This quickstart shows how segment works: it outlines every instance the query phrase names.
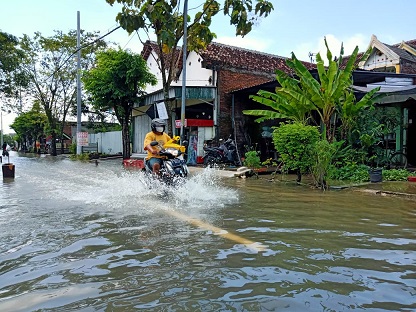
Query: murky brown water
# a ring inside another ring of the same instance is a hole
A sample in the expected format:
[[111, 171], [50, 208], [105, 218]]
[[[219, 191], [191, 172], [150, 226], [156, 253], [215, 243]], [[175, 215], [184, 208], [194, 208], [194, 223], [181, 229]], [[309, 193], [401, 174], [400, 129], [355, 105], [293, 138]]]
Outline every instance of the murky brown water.
[[19, 157], [12, 152], [10, 159], [16, 166], [16, 179], [2, 181], [0, 196], [0, 311], [343, 311], [416, 311], [416, 202], [408, 199], [376, 196], [349, 190], [322, 192], [303, 187], [252, 179], [219, 179], [211, 171], [195, 173], [184, 185], [171, 193], [161, 186], [150, 189], [141, 173], [122, 169], [120, 160], [100, 162], [99, 166], [46, 157]]

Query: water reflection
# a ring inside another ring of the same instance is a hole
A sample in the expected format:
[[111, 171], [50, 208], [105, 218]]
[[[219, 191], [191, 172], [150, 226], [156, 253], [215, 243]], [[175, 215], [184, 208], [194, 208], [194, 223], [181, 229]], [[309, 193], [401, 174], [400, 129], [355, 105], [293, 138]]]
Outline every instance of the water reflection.
[[[302, 187], [253, 179], [220, 179], [211, 171], [195, 173], [186, 184], [174, 190], [158, 185], [150, 187], [148, 181], [140, 172], [122, 169], [120, 160], [102, 162], [98, 165], [48, 157], [20, 157], [11, 153], [11, 159], [16, 165], [16, 176], [13, 182], [3, 182], [0, 197], [0, 311], [66, 310], [79, 311], [238, 311], [334, 311], [351, 310], [382, 311], [415, 310], [416, 264], [415, 203], [406, 199], [375, 196], [347, 190], [322, 193]], [[259, 243], [264, 249], [251, 248], [244, 241]]]

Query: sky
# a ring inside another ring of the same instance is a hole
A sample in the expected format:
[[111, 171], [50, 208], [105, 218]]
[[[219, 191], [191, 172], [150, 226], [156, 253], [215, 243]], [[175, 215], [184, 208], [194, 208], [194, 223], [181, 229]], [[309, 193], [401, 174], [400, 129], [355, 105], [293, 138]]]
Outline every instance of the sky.
[[[326, 37], [333, 56], [339, 55], [340, 47], [343, 42], [346, 56], [350, 54], [357, 45], [362, 52], [367, 49], [373, 34], [382, 42], [390, 45], [415, 39], [416, 20], [413, 15], [416, 10], [416, 0], [350, 0], [346, 1], [328, 0], [271, 0], [275, 9], [269, 16], [258, 21], [251, 32], [243, 38], [235, 36], [235, 30], [224, 16], [216, 16], [212, 24], [212, 30], [217, 34], [217, 42], [290, 58], [291, 51], [301, 60], [310, 61], [310, 53], [326, 52], [323, 39]], [[118, 26], [115, 18], [121, 7], [117, 4], [111, 6], [104, 0], [0, 0], [0, 30], [20, 38], [24, 34], [32, 36], [37, 30], [45, 36], [53, 35], [54, 30], [68, 31], [77, 29], [77, 12], [80, 11], [80, 28], [89, 32], [98, 31], [103, 35]], [[120, 28], [105, 38], [109, 41], [114, 42], [124, 49], [129, 49], [133, 52], [140, 53], [142, 46], [136, 33], [129, 36], [126, 31]], [[6, 134], [9, 130], [8, 126], [14, 119], [15, 115], [3, 113], [3, 128]], [[202, 0], [188, 0], [189, 15], [193, 15]]]

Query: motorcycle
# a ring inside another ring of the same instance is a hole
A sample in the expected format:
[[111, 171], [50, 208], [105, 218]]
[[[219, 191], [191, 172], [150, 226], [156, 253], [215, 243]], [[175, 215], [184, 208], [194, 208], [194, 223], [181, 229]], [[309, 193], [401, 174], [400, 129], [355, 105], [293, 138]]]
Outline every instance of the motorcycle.
[[[186, 164], [186, 160], [184, 158], [186, 147], [182, 145], [177, 144], [180, 138], [177, 136], [166, 142], [162, 148], [157, 141], [153, 141], [149, 144], [152, 146], [156, 146], [160, 149], [159, 155], [164, 157], [161, 167], [159, 171], [159, 178], [164, 182], [168, 184], [174, 184], [178, 178], [186, 178], [189, 173], [189, 169]], [[153, 171], [146, 160], [144, 168], [146, 173], [152, 176]], [[185, 140], [182, 144], [186, 145]]]
[[224, 142], [220, 138], [220, 147], [203, 147], [204, 151], [203, 162], [205, 167], [212, 167], [217, 166], [222, 164], [226, 165], [239, 166], [241, 165], [237, 152], [237, 148], [235, 143], [231, 136]]

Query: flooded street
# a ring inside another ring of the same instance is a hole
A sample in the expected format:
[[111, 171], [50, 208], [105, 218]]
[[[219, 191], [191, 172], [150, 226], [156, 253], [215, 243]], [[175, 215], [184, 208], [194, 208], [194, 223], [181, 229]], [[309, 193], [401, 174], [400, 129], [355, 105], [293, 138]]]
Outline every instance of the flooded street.
[[0, 311], [283, 311], [416, 311], [416, 202], [405, 198], [380, 196], [349, 190], [321, 192], [302, 186], [259, 179], [220, 178], [213, 170], [195, 170], [185, 184], [173, 190], [161, 185], [150, 185], [148, 179], [139, 171], [123, 169], [121, 159], [100, 161], [98, 165], [72, 161], [64, 158], [19, 156], [12, 151], [9, 160], [15, 164], [15, 180], [3, 179], [0, 194]]

